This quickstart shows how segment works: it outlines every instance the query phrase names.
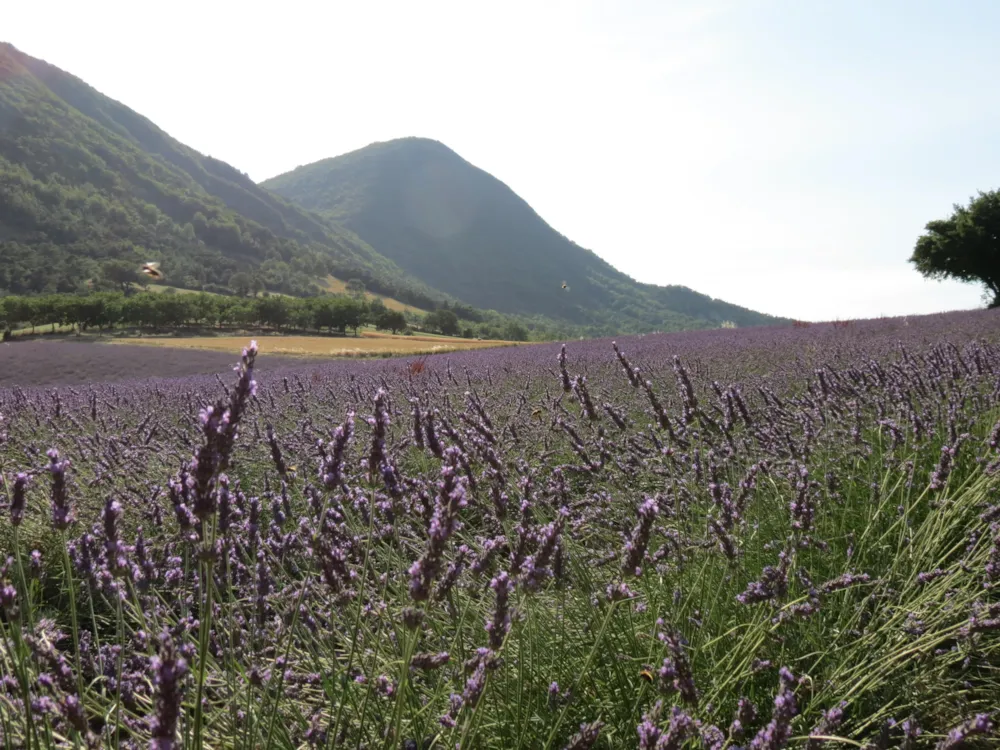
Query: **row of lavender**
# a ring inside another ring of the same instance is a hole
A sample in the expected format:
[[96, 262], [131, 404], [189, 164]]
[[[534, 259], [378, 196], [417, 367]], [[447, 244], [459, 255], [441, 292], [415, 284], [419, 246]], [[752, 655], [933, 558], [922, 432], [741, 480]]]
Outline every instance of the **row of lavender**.
[[0, 734], [6, 747], [95, 746], [152, 747], [777, 747], [847, 742], [875, 747], [957, 746], [991, 736], [1000, 699], [1000, 513], [993, 476], [1000, 438], [1000, 317], [985, 312], [797, 328], [707, 332], [474, 352], [442, 358], [308, 366], [254, 376], [254, 349], [245, 352], [234, 379], [197, 378], [72, 388], [0, 390], [0, 467], [4, 491], [0, 541], [10, 554], [0, 568]]

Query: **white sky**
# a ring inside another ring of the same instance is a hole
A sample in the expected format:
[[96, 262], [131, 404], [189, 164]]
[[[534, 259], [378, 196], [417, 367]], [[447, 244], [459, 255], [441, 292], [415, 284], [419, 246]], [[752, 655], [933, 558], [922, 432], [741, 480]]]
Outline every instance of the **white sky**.
[[981, 292], [974, 286], [924, 281], [906, 261], [926, 221], [949, 214], [952, 204], [1000, 184], [1000, 97], [1000, 2], [987, 0], [693, 0], [442, 2], [248, 2], [179, 0], [161, 3], [112, 0], [1, 0], [0, 39], [69, 71], [148, 118], [185, 144], [235, 165], [258, 180], [377, 141], [411, 135], [436, 138], [510, 186], [556, 229], [643, 282], [678, 284], [761, 311], [811, 320], [928, 312], [979, 306]]

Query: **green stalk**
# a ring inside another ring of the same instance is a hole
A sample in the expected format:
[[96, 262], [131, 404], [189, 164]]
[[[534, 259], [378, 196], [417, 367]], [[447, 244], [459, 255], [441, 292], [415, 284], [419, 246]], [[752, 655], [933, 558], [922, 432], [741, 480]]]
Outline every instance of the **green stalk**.
[[[32, 716], [27, 666], [25, 659], [25, 647], [23, 643], [20, 622], [16, 624], [12, 622], [11, 627], [12, 632], [15, 636], [15, 643], [19, 655], [22, 689], [24, 700], [26, 735], [28, 750], [31, 746], [31, 735], [34, 731], [35, 727]], [[19, 539], [19, 526], [15, 525], [13, 529], [15, 562], [21, 587], [21, 595], [23, 599], [23, 605], [20, 609], [18, 620], [22, 621], [26, 618], [30, 629], [33, 628], [33, 612], [21, 559]]]
[[[275, 727], [279, 704], [283, 690], [284, 674], [284, 670], [281, 670], [278, 679], [278, 684], [273, 701], [265, 747], [270, 750], [273, 733]], [[287, 644], [285, 648], [284, 659], [286, 663], [292, 647], [294, 633], [297, 623], [298, 616], [302, 601], [307, 587], [304, 581], [299, 596], [296, 601], [292, 618], [289, 628]]]
[[404, 649], [404, 657], [401, 664], [398, 688], [394, 708], [392, 729], [386, 740], [386, 748], [390, 747], [398, 741], [400, 727], [402, 719], [402, 707], [406, 693], [409, 665], [420, 633], [416, 631], [407, 635], [407, 639]]
[[[367, 708], [372, 692], [372, 681], [368, 680], [366, 684], [366, 688], [365, 697], [362, 703], [361, 712], [359, 720], [359, 730], [355, 750], [360, 750], [364, 735], [362, 733], [367, 712]], [[382, 643], [381, 634], [383, 626], [381, 617], [374, 637], [374, 652], [372, 658], [372, 665], [376, 664], [378, 660], [380, 652], [380, 647]], [[384, 600], [388, 584], [388, 578], [382, 588], [381, 596]]]
[[119, 650], [117, 662], [116, 698], [115, 717], [115, 747], [120, 747], [121, 709], [121, 685], [122, 679], [123, 661], [125, 649], [124, 636], [124, 619], [122, 611], [122, 600], [120, 595], [116, 595], [117, 604], [116, 613], [118, 630]]
[[78, 695], [82, 708], [85, 712], [85, 701], [82, 676], [82, 667], [79, 643], [79, 627], [76, 609], [75, 592], [71, 567], [71, 563], [67, 546], [66, 532], [62, 531], [61, 545], [63, 554], [63, 562], [69, 598], [72, 636], [74, 653], [74, 662]]
[[[368, 561], [374, 524], [374, 504], [370, 503], [370, 517], [361, 577], [361, 589], [358, 593], [358, 600], [352, 632], [352, 638], [348, 661], [341, 684], [340, 699], [333, 728], [333, 737], [337, 736], [339, 729], [347, 688], [350, 673], [355, 653], [362, 609], [364, 584], [367, 576]], [[325, 516], [325, 503], [323, 514]], [[326, 741], [329, 742], [329, 734]]]
[[[205, 590], [203, 599], [204, 605], [199, 624], [199, 665], [197, 679], [196, 699], [194, 721], [193, 738], [195, 750], [202, 750], [202, 739], [201, 732], [203, 716], [202, 702], [207, 664], [212, 619], [214, 580], [213, 579], [213, 565], [214, 561], [209, 554], [204, 562], [204, 582]], [[216, 523], [213, 516], [208, 544], [209, 551], [214, 550]]]
[[93, 592], [89, 590], [88, 597], [89, 611], [94, 635], [94, 639], [100, 672], [102, 675], [104, 671], [103, 660], [101, 654], [100, 639], [94, 606]]
[[35, 726], [31, 719], [30, 702], [30, 690], [24, 655], [24, 650], [19, 625], [11, 620], [11, 638], [14, 642], [16, 657], [13, 665], [21, 687], [23, 700], [26, 708], [25, 713], [25, 746], [27, 750], [31, 750], [33, 736], [37, 746], [41, 747], [35, 735]]
[[[605, 617], [594, 643], [585, 663], [573, 685], [571, 692], [572, 695], [577, 695], [579, 686], [586, 675], [602, 640], [605, 631], [618, 604], [625, 600], [619, 600], [610, 604], [608, 613]], [[569, 709], [569, 702], [564, 707], [552, 729], [549, 734], [544, 747], [547, 748], [551, 747], [559, 728], [563, 721]], [[461, 741], [464, 747], [464, 735]]]
[[[11, 726], [9, 722], [8, 712], [4, 711], [0, 711], [0, 727], [3, 731], [3, 735], [5, 739], [5, 748], [11, 748], [10, 743], [13, 736]], [[6, 678], [7, 674], [6, 665], [6, 659], [2, 657], [5, 655], [0, 651], [0, 678]]]

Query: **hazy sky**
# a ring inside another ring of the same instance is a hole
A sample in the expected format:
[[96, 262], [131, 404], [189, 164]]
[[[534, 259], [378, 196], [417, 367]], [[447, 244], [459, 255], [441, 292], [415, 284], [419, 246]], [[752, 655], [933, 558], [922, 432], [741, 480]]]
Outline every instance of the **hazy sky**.
[[258, 180], [377, 141], [411, 135], [435, 138], [508, 184], [556, 229], [641, 281], [684, 286], [762, 311], [812, 320], [926, 312], [978, 306], [981, 292], [975, 286], [923, 281], [906, 261], [926, 221], [948, 215], [953, 204], [1000, 185], [1000, 3], [995, 0], [699, 0], [440, 2], [298, 1], [264, 3], [176, 0], [170, 2], [3, 0], [1, 38], [72, 73], [154, 121], [178, 140], [236, 166]]

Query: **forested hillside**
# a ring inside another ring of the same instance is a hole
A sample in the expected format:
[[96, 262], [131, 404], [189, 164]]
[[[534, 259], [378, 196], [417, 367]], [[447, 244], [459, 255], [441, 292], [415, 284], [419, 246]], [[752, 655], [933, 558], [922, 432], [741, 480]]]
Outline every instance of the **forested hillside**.
[[375, 144], [348, 154], [308, 165], [261, 183], [266, 187], [349, 228], [378, 251], [427, 284], [461, 300], [503, 312], [542, 315], [569, 322], [613, 330], [665, 330], [716, 325], [728, 320], [741, 326], [777, 323], [775, 318], [717, 300], [681, 286], [660, 287], [636, 282], [593, 253], [558, 233], [504, 183], [466, 161], [439, 142], [417, 137]]
[[418, 306], [431, 307], [444, 297], [409, 277], [353, 234], [294, 206], [258, 186], [235, 168], [184, 146], [129, 108], [104, 96], [75, 77], [0, 42], [0, 290], [17, 293], [67, 292], [79, 290], [85, 281], [100, 274], [102, 261], [119, 260], [136, 264], [150, 260], [160, 261], [168, 283], [195, 289], [208, 284], [226, 286], [234, 273], [252, 270], [266, 289], [300, 295], [316, 293], [316, 281], [330, 274], [343, 278], [361, 278], [369, 288]]
[[529, 331], [536, 338], [717, 327], [727, 321], [740, 326], [767, 324], [777, 319], [713, 299], [683, 287], [642, 285], [556, 232], [508, 187], [437, 142], [413, 138], [385, 143], [301, 168], [258, 186], [238, 169], [179, 143], [148, 120], [66, 72], [0, 42], [0, 294], [78, 293], [127, 288], [143, 262], [158, 261], [168, 286], [246, 296], [263, 291], [310, 297], [329, 289], [330, 277], [363, 285], [367, 290], [430, 312], [447, 306], [459, 319], [488, 333]]

